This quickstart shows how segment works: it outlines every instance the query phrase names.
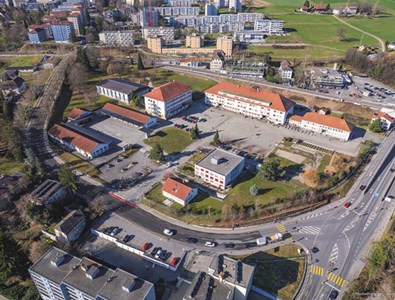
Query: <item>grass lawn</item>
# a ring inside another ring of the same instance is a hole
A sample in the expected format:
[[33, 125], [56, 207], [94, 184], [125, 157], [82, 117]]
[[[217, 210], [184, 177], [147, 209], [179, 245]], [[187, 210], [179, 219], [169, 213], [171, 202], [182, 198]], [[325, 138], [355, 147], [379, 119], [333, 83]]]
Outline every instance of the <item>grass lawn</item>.
[[[280, 299], [287, 300], [292, 299], [302, 279], [303, 274], [305, 270], [305, 256], [300, 256], [297, 250], [299, 246], [293, 245], [285, 245], [263, 252], [258, 252], [249, 256], [242, 257], [243, 261], [247, 263], [257, 263], [252, 284], [266, 291], [275, 295]], [[241, 257], [235, 257], [238, 259]]]
[[82, 173], [84, 173], [88, 172], [92, 176], [96, 175], [96, 172], [92, 172], [94, 168], [95, 167], [88, 162], [78, 157], [71, 153], [67, 152], [63, 152], [59, 154], [59, 156], [62, 160], [71, 165], [73, 169], [77, 170]]
[[[230, 206], [234, 204], [247, 206], [257, 203], [263, 208], [269, 207], [275, 203], [278, 198], [288, 198], [294, 195], [299, 191], [303, 191], [307, 189], [306, 186], [295, 180], [274, 182], [259, 178], [250, 173], [242, 175], [238, 184], [231, 190], [226, 198], [225, 202]], [[251, 186], [255, 184], [259, 191], [258, 196], [251, 196], [250, 191]]]
[[152, 146], [154, 144], [159, 144], [165, 152], [169, 154], [179, 152], [189, 145], [192, 141], [190, 135], [190, 133], [180, 129], [171, 127], [168, 127], [156, 133], [154, 136], [144, 140], [145, 143]]
[[22, 162], [12, 161], [5, 158], [1, 158], [0, 161], [0, 175], [2, 174], [11, 175], [16, 172], [22, 171]]
[[322, 159], [319, 166], [318, 165], [317, 172], [320, 173], [324, 173], [325, 169], [329, 164], [331, 159], [331, 156], [326, 154]]

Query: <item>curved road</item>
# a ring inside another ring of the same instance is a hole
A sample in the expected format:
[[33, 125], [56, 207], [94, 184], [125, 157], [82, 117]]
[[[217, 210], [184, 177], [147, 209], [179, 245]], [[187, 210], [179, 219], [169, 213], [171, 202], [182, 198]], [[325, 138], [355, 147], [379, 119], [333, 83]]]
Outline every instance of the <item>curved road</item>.
[[382, 52], [384, 52], [386, 51], [386, 47], [384, 41], [382, 40], [378, 37], [372, 34], [362, 30], [357, 27], [354, 26], [348, 23], [340, 18], [336, 16], [334, 16], [335, 18], [349, 27], [360, 32], [370, 36], [374, 38], [379, 41], [379, 42], [381, 46]]

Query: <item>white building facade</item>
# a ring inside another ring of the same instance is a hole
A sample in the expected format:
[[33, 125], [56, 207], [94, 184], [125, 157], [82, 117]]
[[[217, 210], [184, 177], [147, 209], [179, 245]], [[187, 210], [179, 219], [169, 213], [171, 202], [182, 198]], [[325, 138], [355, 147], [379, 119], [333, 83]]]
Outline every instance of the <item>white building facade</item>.
[[129, 47], [134, 45], [135, 35], [136, 34], [132, 31], [103, 31], [105, 32], [100, 32], [99, 35], [100, 44], [103, 45], [114, 47]]

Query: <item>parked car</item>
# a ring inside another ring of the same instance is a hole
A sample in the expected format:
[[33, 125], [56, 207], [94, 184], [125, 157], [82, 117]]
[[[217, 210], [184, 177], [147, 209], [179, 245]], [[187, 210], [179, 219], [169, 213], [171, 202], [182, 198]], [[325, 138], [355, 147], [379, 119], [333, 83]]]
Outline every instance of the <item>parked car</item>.
[[167, 254], [168, 254], [167, 250], [163, 250], [159, 258], [163, 261], [165, 261], [167, 258]]
[[174, 231], [169, 229], [164, 229], [163, 233], [166, 235], [171, 236], [175, 235], [174, 234]]
[[123, 238], [123, 242], [127, 243], [128, 242], [135, 236], [132, 235], [127, 235]]
[[111, 232], [110, 235], [113, 236], [117, 235], [121, 230], [119, 227], [114, 227]]
[[198, 239], [193, 237], [190, 237], [186, 238], [186, 241], [190, 243], [197, 243], [198, 241]]
[[150, 243], [147, 242], [142, 246], [142, 250], [146, 251], [146, 249], [147, 251], [150, 246]]
[[366, 189], [366, 185], [361, 185], [360, 188], [360, 190], [365, 190]]
[[170, 265], [173, 266], [175, 266], [179, 260], [179, 257], [173, 257], [171, 261], [170, 260]]
[[160, 247], [156, 247], [152, 250], [151, 255], [151, 256], [155, 256], [160, 249], [161, 251], [161, 248]]
[[226, 248], [234, 248], [235, 246], [235, 244], [231, 243], [225, 243], [224, 246]]
[[335, 300], [338, 296], [338, 291], [334, 290], [330, 293], [329, 298], [329, 300]]
[[208, 247], [212, 248], [216, 247], [216, 242], [211, 241], [207, 241], [206, 243], [205, 241], [205, 246]]
[[347, 202], [342, 206], [345, 208], [349, 208], [351, 206], [351, 202]]
[[158, 250], [155, 255], [155, 258], [158, 259], [159, 259], [162, 253], [162, 249], [158, 249]]

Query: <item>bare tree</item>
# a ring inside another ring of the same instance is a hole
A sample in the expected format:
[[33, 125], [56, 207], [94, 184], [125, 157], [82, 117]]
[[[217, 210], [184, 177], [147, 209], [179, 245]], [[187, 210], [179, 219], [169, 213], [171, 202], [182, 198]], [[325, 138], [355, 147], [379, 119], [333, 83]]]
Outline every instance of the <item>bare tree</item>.
[[85, 50], [86, 55], [88, 59], [90, 67], [95, 68], [97, 68], [99, 64], [100, 53], [98, 49], [95, 47], [91, 45], [88, 45]]
[[109, 75], [118, 74], [118, 75], [122, 74], [124, 69], [122, 63], [118, 61], [112, 60], [108, 65], [107, 70], [107, 74]]
[[80, 63], [75, 63], [71, 68], [69, 74], [69, 80], [71, 84], [71, 86], [73, 90], [77, 90], [81, 93], [83, 89], [86, 85], [88, 74], [86, 67]]
[[87, 88], [83, 89], [83, 94], [84, 98], [87, 103], [95, 103], [97, 100], [98, 96], [95, 90], [93, 89], [92, 89]]

